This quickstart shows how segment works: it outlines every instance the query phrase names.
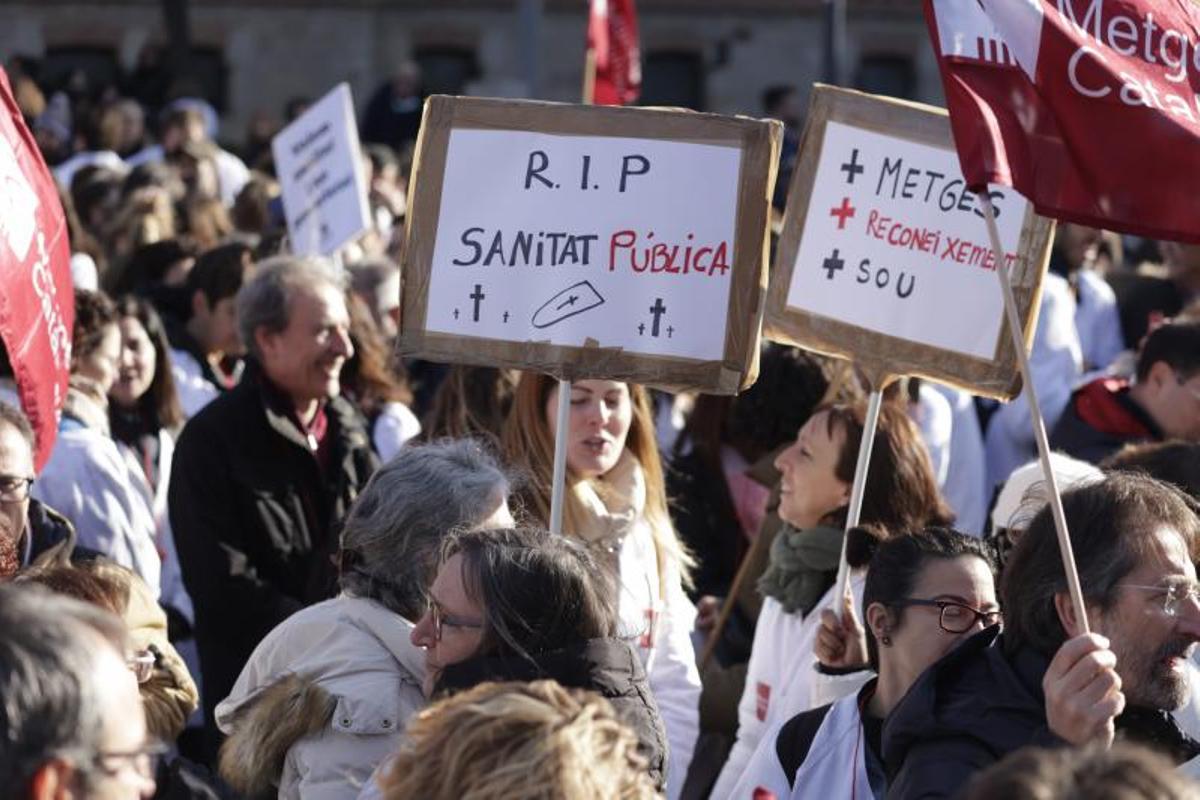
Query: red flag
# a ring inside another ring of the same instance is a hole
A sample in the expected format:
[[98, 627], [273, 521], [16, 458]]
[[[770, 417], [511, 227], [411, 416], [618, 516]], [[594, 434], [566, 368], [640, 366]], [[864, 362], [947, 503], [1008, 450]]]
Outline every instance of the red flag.
[[58, 418], [66, 392], [70, 368], [71, 334], [74, 318], [73, 287], [70, 270], [70, 251], [66, 222], [54, 182], [14, 100], [6, 74], [0, 68], [0, 333], [17, 381], [21, 402], [37, 435], [36, 466], [39, 472], [49, 457], [56, 438]]
[[637, 101], [641, 83], [640, 56], [636, 13], [633, 0], [591, 0], [587, 38], [587, 49], [594, 54], [595, 71], [592, 103], [605, 105], [627, 105]]
[[1200, 8], [1190, 0], [924, 0], [926, 16], [941, 70], [952, 127], [964, 175], [975, 189], [989, 182], [1008, 184], [1030, 199], [1042, 215], [1163, 239], [1200, 241]]

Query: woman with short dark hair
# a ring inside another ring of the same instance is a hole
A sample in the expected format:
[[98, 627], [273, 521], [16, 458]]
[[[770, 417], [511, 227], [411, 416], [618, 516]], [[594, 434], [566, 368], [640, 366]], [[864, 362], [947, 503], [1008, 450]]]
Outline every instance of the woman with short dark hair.
[[862, 528], [851, 531], [846, 554], [852, 566], [867, 566], [862, 602], [865, 631], [860, 625], [851, 604], [847, 603], [839, 626], [828, 611], [818, 639], [817, 651], [824, 664], [844, 670], [867, 667], [877, 674], [856, 693], [773, 726], [764, 735], [731, 797], [748, 798], [759, 785], [780, 797], [816, 797], [882, 800], [888, 792], [881, 740], [884, 719], [922, 672], [968, 637], [1001, 620], [994, 582], [994, 562], [984, 542], [948, 528], [934, 527], [882, 541]]

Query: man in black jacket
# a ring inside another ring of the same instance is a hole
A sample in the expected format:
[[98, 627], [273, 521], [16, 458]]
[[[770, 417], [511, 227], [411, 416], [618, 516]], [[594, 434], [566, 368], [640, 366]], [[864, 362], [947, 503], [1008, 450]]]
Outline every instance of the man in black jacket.
[[237, 297], [238, 327], [250, 353], [245, 375], [236, 388], [214, 400], [187, 423], [177, 446], [169, 491], [169, 512], [185, 583], [194, 603], [207, 727], [216, 745], [212, 709], [228, 692], [253, 648], [276, 624], [304, 606], [333, 596], [336, 584], [337, 529], [348, 508], [377, 465], [360, 414], [339, 395], [341, 366], [354, 353], [348, 335], [349, 322], [340, 280], [322, 263], [284, 257], [264, 262]]
[[889, 777], [888, 798], [942, 798], [958, 795], [973, 774], [1024, 745], [1111, 743], [1115, 734], [1158, 750], [1180, 763], [1200, 755], [1200, 744], [1183, 733], [1170, 715], [1188, 700], [1190, 656], [1200, 638], [1200, 600], [1193, 561], [1200, 545], [1200, 522], [1182, 492], [1142, 475], [1114, 473], [1103, 480], [1068, 491], [1062, 497], [1092, 633], [1086, 635], [1070, 601], [1050, 510], [1046, 507], [1034, 519], [1015, 547], [1000, 584], [1006, 629], [990, 628], [969, 640], [924, 673], [888, 718], [883, 734], [883, 758]]

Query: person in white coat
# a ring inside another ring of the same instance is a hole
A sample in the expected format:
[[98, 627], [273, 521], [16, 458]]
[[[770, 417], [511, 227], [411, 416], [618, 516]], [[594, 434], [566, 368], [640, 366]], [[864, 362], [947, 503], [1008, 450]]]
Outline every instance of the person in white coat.
[[74, 525], [80, 546], [97, 552], [136, 572], [147, 584], [156, 600], [160, 595], [162, 562], [156, 543], [156, 528], [150, 502], [110, 433], [107, 394], [116, 379], [121, 351], [121, 335], [113, 302], [101, 293], [78, 290], [75, 294], [75, 315], [70, 383], [54, 450], [33, 488], [34, 498], [58, 511]]
[[[167, 495], [176, 435], [185, 420], [170, 367], [169, 346], [163, 325], [157, 313], [146, 300], [128, 295], [117, 302], [118, 323], [121, 333], [121, 352], [116, 379], [109, 392], [109, 419], [112, 436], [129, 465], [132, 477], [150, 505], [156, 528], [156, 544], [163, 555], [161, 603], [181, 615], [189, 625], [195, 624], [193, 606], [184, 586], [167, 514]], [[198, 659], [187, 663], [194, 674], [198, 671]]]
[[863, 528], [851, 530], [848, 555], [855, 564], [869, 560], [862, 601], [865, 631], [851, 603], [846, 603], [841, 617], [824, 610], [815, 650], [823, 667], [843, 671], [859, 669], [876, 674], [857, 693], [775, 724], [764, 736], [729, 799], [750, 800], [765, 788], [779, 798], [844, 798], [848, 800], [882, 800], [886, 795], [886, 771], [881, 755], [882, 727], [887, 715], [921, 673], [965, 639], [1000, 620], [994, 580], [995, 565], [987, 546], [979, 539], [947, 528], [933, 527], [881, 541]]
[[[668, 515], [661, 462], [655, 438], [653, 414], [646, 391], [638, 385], [606, 380], [584, 380], [571, 383], [570, 412], [566, 432], [568, 489], [565, 493], [563, 533], [583, 540], [603, 556], [618, 572], [620, 633], [633, 639], [667, 731], [669, 749], [667, 797], [679, 797], [698, 736], [700, 681], [691, 637], [696, 611], [682, 588], [692, 561], [679, 542]], [[504, 447], [513, 465], [525, 470], [530, 479], [524, 498], [527, 510], [543, 525], [549, 524], [558, 382], [546, 376], [524, 373], [503, 432]]]
[[[813, 649], [819, 624], [818, 610], [835, 604], [833, 585], [840, 558], [848, 505], [866, 410], [861, 406], [836, 405], [819, 410], [802, 427], [794, 444], [779, 454], [775, 463], [781, 472], [779, 513], [786, 525], [773, 543], [768, 567], [758, 585], [765, 599], [757, 624], [743, 695], [739, 704], [737, 739], [712, 794], [725, 799], [734, 790], [766, 731], [773, 725], [859, 689], [864, 677], [832, 678], [818, 674]], [[866, 482], [860, 523], [876, 525], [889, 535], [949, 522], [953, 516], [939, 493], [927, 450], [903, 405], [888, 401], [881, 411]], [[852, 572], [850, 586], [856, 599], [862, 596], [863, 573]]]
[[414, 625], [422, 616], [445, 536], [456, 529], [491, 528], [513, 524], [508, 505], [509, 481], [500, 465], [473, 440], [459, 441], [408, 448], [374, 474], [348, 516], [341, 539], [339, 596], [299, 611], [274, 629], [255, 649], [229, 696], [216, 707], [217, 724], [229, 736], [220, 755], [220, 775], [246, 797], [277, 790], [280, 800], [334, 800], [357, 797], [379, 765], [398, 748], [408, 720], [424, 705], [425, 655], [410, 639]]

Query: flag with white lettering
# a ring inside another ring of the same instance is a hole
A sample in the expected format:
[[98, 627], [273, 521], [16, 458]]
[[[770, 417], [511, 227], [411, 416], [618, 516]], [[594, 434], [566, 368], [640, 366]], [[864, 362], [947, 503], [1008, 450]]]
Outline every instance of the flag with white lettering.
[[591, 0], [587, 36], [587, 48], [593, 54], [594, 76], [592, 103], [599, 105], [628, 105], [637, 101], [641, 85], [641, 74], [637, 19], [633, 0]]
[[941, 70], [954, 136], [964, 174], [973, 188], [1000, 182], [1017, 188], [1043, 215], [1163, 239], [1200, 241], [1200, 6], [1190, 0], [924, 0], [926, 16]]
[[17, 382], [21, 403], [36, 432], [36, 466], [39, 471], [49, 457], [56, 438], [58, 418], [66, 393], [70, 367], [74, 301], [67, 227], [56, 186], [15, 101], [5, 71], [0, 68], [0, 333]]

